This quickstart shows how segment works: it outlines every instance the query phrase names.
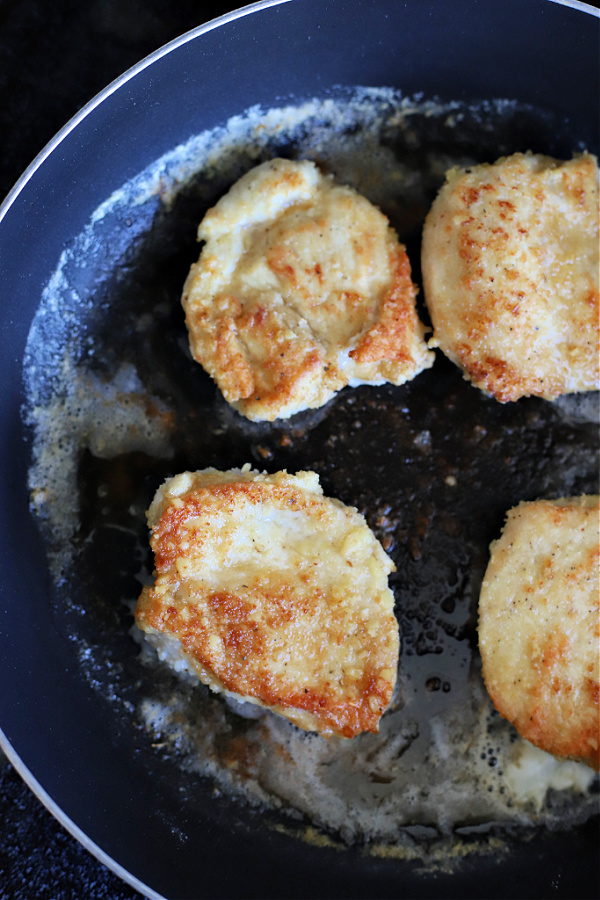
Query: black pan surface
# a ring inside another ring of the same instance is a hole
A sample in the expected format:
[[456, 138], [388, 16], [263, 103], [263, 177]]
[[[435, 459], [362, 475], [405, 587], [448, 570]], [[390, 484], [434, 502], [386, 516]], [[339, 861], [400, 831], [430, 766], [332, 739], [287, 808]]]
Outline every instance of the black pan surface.
[[[519, 100], [517, 112], [488, 114], [493, 130], [468, 119], [458, 131], [433, 115], [418, 120], [417, 137], [382, 136], [401, 164], [421, 170], [424, 158], [441, 153], [484, 160], [525, 147], [563, 157], [583, 147], [598, 153], [598, 21], [590, 12], [542, 0], [502, 3], [464, 0], [458, 17], [455, 4], [292, 0], [281, 4], [259, 4], [248, 13], [188, 36], [134, 71], [75, 121], [10, 197], [0, 227], [2, 282], [12, 305], [2, 313], [3, 421], [2, 540], [2, 660], [4, 683], [0, 720], [11, 755], [27, 780], [70, 828], [81, 831], [124, 876], [163, 896], [384, 896], [437, 897], [598, 896], [598, 817], [569, 830], [514, 833], [502, 854], [469, 857], [450, 873], [365, 854], [362, 845], [314, 847], [274, 825], [288, 822], [217, 794], [211, 781], [182, 770], [175, 753], [160, 751], [131, 711], [155, 674], [143, 665], [129, 633], [130, 612], [121, 601], [140, 590], [135, 576], [145, 532], [142, 511], [162, 477], [185, 468], [237, 466], [247, 461], [270, 470], [312, 468], [319, 472], [326, 493], [360, 508], [399, 567], [391, 586], [406, 599], [398, 609], [405, 661], [421, 673], [428, 692], [449, 697], [459, 676], [451, 647], [466, 647], [473, 665], [477, 664], [475, 608], [488, 544], [499, 533], [505, 510], [522, 499], [598, 490], [595, 429], [536, 400], [502, 407], [470, 388], [443, 358], [410, 386], [346, 391], [323, 410], [270, 426], [250, 425], [229, 412], [209, 381], [185, 354], [179, 294], [188, 266], [197, 254], [194, 226], [227, 184], [223, 177], [201, 177], [167, 206], [132, 209], [106, 220], [106, 246], [73, 274], [79, 295], [73, 309], [79, 359], [102, 379], [124, 363], [134, 367], [150, 395], [165, 398], [173, 417], [171, 457], [130, 451], [108, 459], [89, 450], [79, 456], [76, 488], [81, 511], [74, 561], [59, 584], [50, 575], [45, 555], [54, 542], [29, 512], [26, 486], [29, 458], [14, 446], [33, 437], [21, 416], [23, 357], [31, 320], [63, 250], [82, 232], [96, 209], [119, 187], [177, 144], [259, 103], [267, 108], [324, 96], [342, 96], [356, 85], [386, 86], [458, 103], [503, 98]], [[406, 208], [392, 196], [387, 211], [408, 247], [417, 283], [420, 227], [427, 203]], [[263, 155], [301, 156], [303, 145], [296, 139], [267, 144]], [[83, 666], [78, 648], [91, 647], [94, 666]], [[430, 202], [439, 183], [432, 173], [423, 198]], [[52, 373], [52, 360], [41, 356], [41, 369]], [[159, 315], [139, 323], [148, 309], [161, 310]]]

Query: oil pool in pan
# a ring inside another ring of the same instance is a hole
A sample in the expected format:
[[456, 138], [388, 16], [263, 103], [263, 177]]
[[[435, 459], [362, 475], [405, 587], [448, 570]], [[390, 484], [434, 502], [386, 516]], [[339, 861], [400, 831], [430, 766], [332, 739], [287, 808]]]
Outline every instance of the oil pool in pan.
[[[597, 491], [596, 395], [569, 397], [554, 404], [534, 399], [502, 405], [469, 386], [443, 357], [407, 386], [347, 389], [322, 409], [270, 424], [252, 424], [231, 410], [190, 355], [179, 297], [190, 263], [197, 258], [196, 227], [205, 210], [250, 166], [275, 155], [314, 159], [341, 182], [351, 183], [384, 210], [407, 247], [418, 284], [420, 233], [424, 216], [450, 165], [492, 160], [516, 150], [579, 152], [550, 116], [503, 100], [473, 107], [412, 101], [387, 90], [356, 90], [341, 97], [278, 110], [253, 110], [176, 150], [110, 197], [62, 257], [32, 327], [27, 353], [28, 417], [36, 442], [30, 477], [33, 507], [47, 538], [55, 624], [73, 645], [83, 678], [105, 698], [121, 728], [141, 729], [149, 759], [154, 753], [176, 761], [182, 782], [181, 801], [192, 808], [194, 778], [210, 776], [217, 791], [275, 813], [291, 826], [317, 826], [336, 840], [367, 843], [394, 853], [444, 858], [538, 825], [563, 828], [584, 821], [597, 810], [598, 779], [584, 766], [556, 761], [526, 745], [492, 709], [481, 680], [476, 627], [477, 598], [491, 540], [499, 535], [506, 510], [521, 500]], [[162, 667], [133, 632], [131, 610], [151, 566], [144, 512], [160, 481], [183, 469], [239, 467], [248, 461], [257, 469], [317, 470], [326, 493], [360, 509], [398, 568], [391, 577], [402, 640], [398, 689], [378, 735], [363, 735], [351, 741], [324, 740], [259, 709], [233, 705]]]

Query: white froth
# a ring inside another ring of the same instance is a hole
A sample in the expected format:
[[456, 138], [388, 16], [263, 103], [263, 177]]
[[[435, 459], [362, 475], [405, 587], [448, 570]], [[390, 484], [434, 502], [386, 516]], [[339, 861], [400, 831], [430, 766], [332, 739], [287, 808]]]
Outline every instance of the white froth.
[[600, 425], [600, 392], [590, 391], [579, 394], [566, 394], [556, 399], [553, 404], [557, 412], [568, 422], [584, 422], [598, 426]]
[[525, 741], [520, 741], [514, 760], [508, 764], [505, 775], [506, 783], [512, 794], [521, 802], [532, 801], [536, 811], [540, 811], [549, 790], [562, 791], [572, 790], [583, 795], [589, 790], [594, 779], [594, 772], [587, 765], [572, 761], [561, 761]]
[[33, 511], [51, 532], [53, 574], [58, 577], [71, 562], [72, 540], [78, 526], [77, 468], [81, 452], [87, 448], [98, 458], [111, 458], [122, 453], [140, 451], [159, 457], [169, 457], [171, 453], [171, 414], [163, 401], [146, 393], [133, 367], [127, 363], [119, 366], [111, 378], [105, 379], [77, 365], [67, 353], [62, 357], [60, 386], [46, 403], [33, 405], [27, 410], [27, 422], [35, 429], [33, 460], [28, 473], [28, 483]]
[[[432, 718], [423, 734], [417, 721], [394, 709], [382, 719], [380, 735], [363, 735], [351, 741], [308, 735], [274, 714], [253, 709], [251, 719], [260, 716], [255, 737], [262, 749], [250, 774], [251, 795], [271, 804], [275, 801], [307, 815], [313, 823], [335, 832], [349, 842], [361, 838], [375, 843], [396, 844], [417, 825], [448, 841], [455, 833], [472, 834], [496, 824], [532, 825], [544, 820], [544, 802], [549, 791], [562, 791], [585, 797], [594, 779], [594, 773], [584, 765], [556, 760], [519, 738], [509, 724], [497, 719], [479, 678], [470, 679], [470, 697], [448, 702], [448, 709]], [[158, 739], [176, 743], [187, 766], [217, 779], [223, 789], [248, 790], [248, 781], [239, 781], [234, 768], [220, 769], [212, 744], [213, 736], [200, 733], [196, 719], [181, 695], [164, 704], [143, 704], [141, 711], [146, 725]], [[175, 648], [159, 648], [159, 654], [166, 662], [181, 658]], [[236, 706], [233, 712], [244, 715]]]

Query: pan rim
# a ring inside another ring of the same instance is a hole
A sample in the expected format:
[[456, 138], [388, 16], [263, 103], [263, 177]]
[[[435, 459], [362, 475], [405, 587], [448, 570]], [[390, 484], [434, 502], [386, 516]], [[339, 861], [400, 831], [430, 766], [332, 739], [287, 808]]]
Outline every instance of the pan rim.
[[[0, 203], [0, 224], [17, 198], [34, 174], [48, 157], [62, 142], [93, 110], [124, 85], [154, 63], [178, 48], [204, 34], [233, 21], [262, 10], [292, 2], [292, 0], [255, 0], [257, 1], [210, 20], [186, 32], [161, 46], [128, 69], [110, 83], [83, 106], [54, 136], [34, 158]], [[600, 10], [581, 0], [545, 0], [548, 2], [563, 6], [600, 18]]]
[[44, 806], [65, 829], [90, 853], [99, 861], [125, 882], [151, 900], [166, 900], [165, 896], [158, 893], [142, 882], [117, 862], [98, 845], [71, 819], [51, 797], [23, 762], [12, 746], [0, 728], [0, 748], [4, 753], [9, 762]]
[[[153, 51], [118, 76], [86, 103], [78, 112], [74, 114], [33, 159], [0, 203], [0, 224], [15, 201], [35, 173], [45, 161], [72, 131], [91, 113], [113, 94], [146, 69], [175, 50], [202, 35], [222, 26], [264, 9], [288, 3], [292, 0], [256, 0], [256, 1], [208, 21], [187, 31]], [[580, 0], [550, 0], [550, 2], [569, 3], [580, 3]]]

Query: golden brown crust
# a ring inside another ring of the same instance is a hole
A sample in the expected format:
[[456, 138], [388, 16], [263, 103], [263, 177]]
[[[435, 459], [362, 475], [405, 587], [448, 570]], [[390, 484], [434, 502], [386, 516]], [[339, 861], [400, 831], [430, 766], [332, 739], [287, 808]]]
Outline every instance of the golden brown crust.
[[399, 363], [410, 366], [412, 361], [409, 351], [412, 335], [418, 327], [414, 303], [416, 298], [417, 290], [412, 281], [409, 259], [403, 249], [399, 248], [390, 254], [390, 267], [394, 276], [390, 288], [383, 296], [378, 320], [365, 333], [349, 355], [356, 363], [363, 364], [384, 362]]
[[214, 378], [226, 399], [251, 420], [271, 420], [325, 404], [341, 387], [363, 383], [403, 383], [434, 362], [424, 343], [424, 329], [415, 311], [416, 289], [411, 279], [409, 259], [384, 215], [361, 195], [322, 176], [313, 163], [275, 159], [250, 170], [206, 215], [199, 229], [199, 237], [206, 242], [198, 262], [191, 268], [182, 296], [192, 354]]
[[490, 165], [484, 164], [464, 170], [451, 170], [427, 217], [423, 233], [422, 256], [424, 294], [435, 331], [429, 346], [439, 346], [476, 386], [504, 402], [531, 395], [552, 399], [564, 393], [599, 389], [598, 228], [598, 172], [595, 157], [585, 154], [563, 163], [544, 156], [518, 153]]
[[172, 636], [200, 679], [213, 688], [268, 707], [306, 729], [349, 737], [364, 731], [377, 731], [380, 717], [391, 699], [396, 678], [399, 638], [387, 576], [393, 566], [357, 511], [324, 497], [313, 473], [262, 475], [251, 471], [206, 472], [186, 473], [166, 483], [159, 491], [149, 512], [156, 569], [156, 584], [143, 590], [136, 608], [136, 621], [144, 631]]
[[491, 558], [482, 587], [479, 609], [479, 640], [485, 683], [496, 708], [528, 741], [555, 755], [583, 761], [594, 768], [599, 769], [599, 577], [598, 573], [600, 497], [595, 496], [523, 503], [509, 511], [502, 537], [491, 546]]

